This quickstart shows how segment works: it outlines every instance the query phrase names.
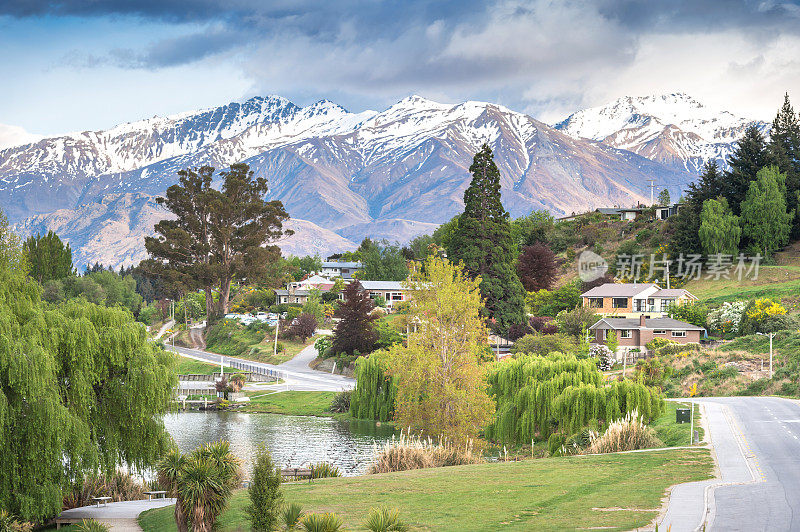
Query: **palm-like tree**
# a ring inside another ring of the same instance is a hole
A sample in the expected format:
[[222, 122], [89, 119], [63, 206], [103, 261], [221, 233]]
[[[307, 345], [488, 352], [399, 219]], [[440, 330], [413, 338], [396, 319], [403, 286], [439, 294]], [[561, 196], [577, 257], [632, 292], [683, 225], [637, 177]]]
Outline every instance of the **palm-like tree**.
[[158, 466], [158, 479], [161, 486], [176, 498], [175, 519], [179, 532], [188, 532], [190, 525], [192, 532], [210, 532], [219, 516], [224, 510], [233, 489], [240, 483], [242, 476], [240, 461], [231, 454], [228, 442], [219, 441], [207, 444], [197, 449], [188, 455], [182, 455], [176, 448], [169, 451]]
[[181, 476], [186, 467], [186, 457], [182, 455], [177, 448], [172, 448], [164, 457], [159, 464], [157, 470], [157, 479], [160, 486], [167, 491], [169, 496], [176, 498], [174, 516], [178, 532], [188, 532], [188, 525], [183, 503], [178, 488]]

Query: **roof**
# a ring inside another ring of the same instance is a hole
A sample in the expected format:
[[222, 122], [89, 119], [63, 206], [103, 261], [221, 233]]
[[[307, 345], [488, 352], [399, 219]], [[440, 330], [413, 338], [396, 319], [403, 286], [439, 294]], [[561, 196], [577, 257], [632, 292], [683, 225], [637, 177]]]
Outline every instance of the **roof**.
[[596, 209], [596, 211], [597, 212], [608, 215], [618, 214], [622, 211], [618, 208], [600, 208]]
[[653, 297], [670, 298], [677, 298], [686, 295], [696, 299], [696, 297], [685, 289], [661, 289], [651, 295]]
[[360, 281], [362, 287], [366, 290], [402, 290], [403, 288], [400, 281], [366, 281]]
[[582, 297], [634, 297], [647, 289], [653, 287], [659, 288], [657, 284], [649, 283], [605, 283], [605, 284], [595, 287], [582, 294]]
[[[671, 318], [651, 318], [645, 320], [645, 328], [650, 329], [679, 330], [697, 330], [702, 331], [706, 329], [685, 322]], [[590, 327], [591, 330], [600, 329], [641, 329], [640, 320], [635, 318], [602, 318]]]
[[276, 295], [283, 296], [309, 296], [309, 290], [304, 290], [298, 289], [291, 293], [287, 290], [280, 289], [275, 291]]
[[329, 262], [322, 262], [322, 268], [353, 268], [358, 269], [363, 267], [362, 263], [358, 262], [337, 262], [333, 261]]

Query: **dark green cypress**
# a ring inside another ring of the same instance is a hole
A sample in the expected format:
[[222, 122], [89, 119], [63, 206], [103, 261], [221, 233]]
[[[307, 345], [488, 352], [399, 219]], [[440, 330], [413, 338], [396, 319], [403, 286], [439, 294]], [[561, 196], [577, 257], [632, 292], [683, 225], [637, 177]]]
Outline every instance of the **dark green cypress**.
[[724, 195], [727, 199], [732, 210], [736, 215], [740, 215], [740, 206], [749, 188], [751, 181], [755, 180], [758, 171], [769, 164], [771, 160], [764, 137], [757, 126], [753, 124], [747, 128], [743, 137], [738, 141], [735, 149], [728, 160], [730, 168], [726, 173], [726, 181], [724, 189]]
[[[786, 174], [786, 199], [788, 211], [792, 214], [796, 212], [800, 203], [800, 122], [792, 107], [787, 92], [782, 106], [779, 110], [772, 124], [768, 149], [771, 164], [777, 165], [781, 173]], [[792, 231], [792, 238], [800, 238], [800, 217], [795, 216]]]
[[502, 205], [501, 196], [500, 173], [493, 159], [492, 150], [485, 144], [476, 155], [469, 169], [473, 176], [471, 183], [464, 193], [465, 211], [459, 218], [458, 225], [447, 247], [448, 257], [453, 262], [462, 262], [467, 272], [474, 277], [481, 276], [480, 290], [485, 302], [485, 314], [493, 320], [492, 325], [497, 331], [506, 332], [511, 325], [522, 323], [524, 317], [525, 293], [514, 266], [515, 259], [514, 246], [508, 214]]

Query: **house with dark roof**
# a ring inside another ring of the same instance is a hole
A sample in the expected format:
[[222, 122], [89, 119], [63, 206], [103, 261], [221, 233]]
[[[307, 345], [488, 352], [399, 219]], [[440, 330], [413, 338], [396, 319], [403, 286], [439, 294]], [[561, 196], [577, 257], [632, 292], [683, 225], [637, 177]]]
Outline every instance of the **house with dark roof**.
[[664, 338], [681, 344], [700, 343], [700, 339], [705, 333], [705, 329], [676, 319], [664, 317], [658, 318], [646, 318], [643, 314], [636, 318], [624, 318], [606, 317], [599, 320], [590, 327], [591, 343], [605, 345], [607, 340], [609, 331], [614, 330], [617, 336], [618, 344], [617, 355], [621, 355], [632, 350], [639, 350], [641, 354], [646, 354], [646, 344], [656, 338]]
[[322, 269], [320, 275], [330, 278], [340, 277], [347, 280], [354, 278], [354, 274], [359, 270], [363, 268], [363, 264], [359, 262], [346, 262], [326, 261], [322, 263]]
[[623, 221], [633, 221], [646, 209], [643, 207], [635, 207], [629, 208], [615, 207], [613, 208], [599, 208], [594, 211], [613, 218]]
[[643, 315], [650, 317], [662, 316], [666, 314], [671, 306], [697, 300], [696, 296], [684, 289], [663, 289], [656, 283], [606, 283], [581, 294], [582, 306], [593, 309], [595, 313], [601, 315], [633, 318]]

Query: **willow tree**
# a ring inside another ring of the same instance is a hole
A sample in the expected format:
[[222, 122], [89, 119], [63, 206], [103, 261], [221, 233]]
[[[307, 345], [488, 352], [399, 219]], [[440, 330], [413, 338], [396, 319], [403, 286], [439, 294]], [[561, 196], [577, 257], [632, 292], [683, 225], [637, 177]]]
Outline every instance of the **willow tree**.
[[441, 436], [453, 442], [462, 442], [476, 438], [493, 413], [493, 402], [486, 392], [486, 367], [478, 363], [482, 347], [486, 345], [487, 332], [480, 314], [482, 307], [479, 278], [472, 280], [462, 268], [436, 256], [430, 256], [423, 264], [414, 267], [406, 284], [409, 291], [408, 318], [417, 328], [408, 335], [407, 346], [396, 345], [391, 348], [387, 357], [391, 377], [396, 388], [395, 417], [399, 426], [412, 428], [433, 436]]
[[395, 398], [397, 389], [392, 379], [387, 373], [386, 351], [378, 351], [367, 357], [361, 357], [357, 359], [355, 369], [356, 385], [352, 393], [350, 403], [350, 413], [354, 418], [363, 419], [368, 419], [385, 422], [394, 419], [394, 410]]
[[[175, 382], [173, 356], [147, 340], [144, 328], [126, 310], [102, 307], [81, 301], [74, 301], [59, 307], [50, 307], [41, 301], [41, 287], [22, 272], [11, 268], [4, 261], [0, 263], [0, 449], [0, 508], [27, 520], [41, 521], [61, 512], [62, 487], [88, 473], [99, 472], [110, 474], [123, 464], [140, 470], [156, 462], [170, 443], [162, 419], [171, 399]], [[18, 249], [0, 249], [0, 256], [14, 256], [22, 251]]]

